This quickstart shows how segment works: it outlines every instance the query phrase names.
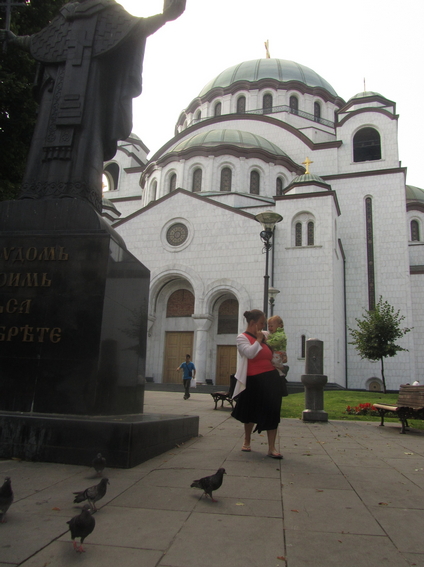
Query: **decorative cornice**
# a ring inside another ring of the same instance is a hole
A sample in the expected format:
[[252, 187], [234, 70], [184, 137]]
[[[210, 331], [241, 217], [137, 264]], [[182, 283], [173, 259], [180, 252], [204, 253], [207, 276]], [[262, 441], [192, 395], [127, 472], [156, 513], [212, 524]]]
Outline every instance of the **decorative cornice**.
[[170, 140], [163, 145], [152, 157], [149, 161], [146, 167], [146, 171], [152, 163], [156, 161], [171, 147], [188, 135], [194, 135], [197, 131], [203, 129], [204, 125], [220, 124], [224, 122], [239, 121], [256, 121], [271, 124], [281, 129], [286, 131], [295, 136], [303, 142], [311, 151], [324, 150], [334, 148], [338, 148], [342, 145], [341, 141], [322, 142], [314, 143], [304, 134], [291, 125], [276, 119], [269, 116], [242, 114], [240, 115], [224, 115], [203, 120], [200, 122], [191, 126], [185, 130], [177, 134]]
[[410, 266], [410, 273], [411, 275], [424, 274], [424, 265], [418, 265], [414, 266]]
[[396, 112], [396, 103], [380, 95], [375, 95], [371, 96], [367, 96], [355, 98], [350, 99], [337, 113], [342, 113], [346, 112], [350, 108], [358, 104], [365, 104], [365, 100], [367, 103], [372, 102], [379, 102], [383, 104], [387, 107], [392, 107], [395, 114]]
[[142, 197], [141, 196], [129, 197], [116, 197], [109, 196], [108, 199], [109, 201], [114, 202], [127, 202], [141, 200]]
[[371, 107], [369, 108], [364, 108], [353, 111], [336, 123], [336, 129], [342, 127], [347, 121], [356, 116], [360, 114], [367, 113], [377, 113], [382, 114], [386, 116], [392, 120], [398, 120], [399, 115], [393, 114], [384, 109], [375, 107]]
[[238, 215], [255, 221], [255, 216], [251, 214], [222, 203], [220, 203], [196, 193], [191, 192], [181, 188], [179, 188], [174, 191], [164, 196], [159, 199], [148, 204], [148, 205], [124, 218], [114, 223], [113, 227], [119, 226], [132, 219], [138, 216], [159, 205], [178, 194], [183, 194], [191, 198], [196, 199]]
[[325, 197], [329, 196], [333, 198], [338, 216], [342, 215], [341, 214], [336, 192], [333, 190], [328, 190], [321, 192], [314, 192], [297, 194], [277, 196], [274, 197], [275, 201], [293, 200], [300, 199], [310, 199], [318, 197]]
[[374, 176], [392, 174], [403, 173], [405, 176], [408, 168], [401, 167], [397, 168], [365, 171], [348, 173], [327, 175], [321, 175], [322, 179], [327, 180], [347, 179], [352, 178]]
[[407, 202], [406, 210], [409, 211], [415, 210], [417, 211], [424, 212], [424, 204], [423, 202], [415, 201], [411, 201]]

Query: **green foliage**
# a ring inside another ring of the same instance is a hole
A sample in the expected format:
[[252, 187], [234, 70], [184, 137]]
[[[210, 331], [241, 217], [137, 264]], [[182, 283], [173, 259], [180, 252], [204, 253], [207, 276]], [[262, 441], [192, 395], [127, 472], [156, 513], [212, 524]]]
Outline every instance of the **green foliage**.
[[[10, 45], [5, 52], [0, 47], [0, 200], [9, 200], [17, 197], [24, 172], [28, 152], [36, 119], [37, 105], [33, 95], [33, 87], [37, 65], [29, 53]], [[27, 5], [12, 9], [11, 31], [17, 35], [30, 35], [43, 29], [58, 13], [60, 8], [65, 4], [67, 0], [33, 0]], [[0, 29], [5, 27], [5, 11], [0, 11]]]
[[362, 359], [367, 359], [373, 361], [381, 360], [381, 372], [384, 389], [386, 391], [383, 360], [386, 357], [394, 357], [398, 352], [408, 350], [395, 343], [395, 342], [412, 329], [406, 328], [401, 328], [401, 324], [405, 317], [401, 315], [399, 309], [396, 313], [393, 306], [392, 306], [380, 296], [378, 303], [373, 310], [366, 311], [362, 320], [356, 319], [358, 329], [348, 328], [354, 340], [348, 344], [354, 345]]

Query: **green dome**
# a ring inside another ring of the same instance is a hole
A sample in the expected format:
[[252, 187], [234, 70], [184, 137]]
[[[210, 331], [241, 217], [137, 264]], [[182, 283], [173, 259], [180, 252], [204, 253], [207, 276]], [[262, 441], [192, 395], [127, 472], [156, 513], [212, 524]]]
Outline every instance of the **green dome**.
[[407, 201], [419, 201], [424, 202], [424, 189], [419, 188], [414, 186], [406, 185], [406, 197]]
[[317, 175], [312, 174], [308, 173], [309, 174], [304, 174], [296, 177], [291, 181], [290, 186], [299, 183], [313, 183], [315, 182], [323, 184], [328, 185], [322, 178]]
[[274, 79], [280, 82], [285, 83], [292, 81], [298, 81], [305, 84], [310, 87], [321, 87], [337, 98], [337, 94], [331, 85], [313, 70], [305, 66], [292, 61], [280, 59], [270, 58], [247, 61], [226, 69], [204, 87], [199, 95], [200, 98], [211, 90], [218, 87], [224, 88], [239, 81], [255, 82], [265, 79]]
[[180, 152], [187, 149], [200, 146], [215, 146], [224, 144], [228, 145], [232, 145], [243, 148], [259, 148], [275, 155], [288, 155], [277, 146], [263, 137], [247, 132], [237, 130], [217, 129], [204, 132], [201, 132], [189, 138], [188, 137], [172, 148], [171, 152]]
[[376, 96], [384, 98], [380, 93], [371, 91], [366, 91], [358, 93], [352, 97], [351, 98], [350, 100], [365, 98], [372, 97]]

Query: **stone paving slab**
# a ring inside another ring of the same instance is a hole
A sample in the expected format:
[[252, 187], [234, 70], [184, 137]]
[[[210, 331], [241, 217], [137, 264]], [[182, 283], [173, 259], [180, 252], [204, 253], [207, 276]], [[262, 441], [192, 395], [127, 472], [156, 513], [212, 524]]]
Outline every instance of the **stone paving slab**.
[[[376, 567], [424, 567], [424, 432], [415, 430], [401, 436], [399, 423], [391, 423], [379, 428], [378, 423], [331, 421], [327, 423], [304, 423], [300, 420], [283, 420], [279, 430], [279, 447], [284, 456], [283, 462], [267, 458], [266, 434], [253, 435], [251, 453], [242, 453], [243, 429], [226, 408], [215, 410], [212, 397], [195, 393], [185, 402], [181, 393], [147, 391], [144, 410], [149, 413], [200, 415], [200, 436], [132, 469], [106, 469], [105, 474], [110, 480], [106, 496], [98, 504], [95, 530], [85, 541], [86, 554], [74, 553], [66, 522], [81, 510], [82, 505], [74, 505], [72, 492], [96, 484], [98, 480], [90, 467], [0, 460], [0, 475], [12, 477], [15, 500], [7, 515], [8, 522], [0, 525], [0, 567], [61, 567], [86, 564], [92, 567], [201, 567], [297, 567]], [[193, 480], [214, 472], [222, 465], [226, 470], [223, 485], [214, 495], [219, 502], [214, 503], [197, 489], [189, 488]]]

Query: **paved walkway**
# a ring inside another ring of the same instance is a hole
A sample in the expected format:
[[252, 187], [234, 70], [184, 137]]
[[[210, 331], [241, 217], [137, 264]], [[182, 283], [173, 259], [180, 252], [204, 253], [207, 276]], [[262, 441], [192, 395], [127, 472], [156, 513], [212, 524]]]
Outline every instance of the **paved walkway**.
[[[299, 420], [284, 420], [280, 427], [280, 449], [284, 455], [283, 462], [266, 458], [266, 435], [255, 435], [251, 453], [241, 453], [242, 426], [231, 417], [228, 407], [214, 411], [212, 398], [207, 394], [195, 394], [187, 401], [182, 400], [182, 393], [149, 391], [145, 397], [145, 411], [200, 415], [200, 437], [129, 470], [109, 469], [105, 471], [110, 481], [107, 494], [98, 504], [95, 531], [87, 538], [85, 554], [74, 553], [66, 523], [81, 507], [73, 504], [72, 492], [97, 483], [90, 468], [78, 466], [0, 460], [0, 476], [11, 476], [16, 500], [7, 514], [8, 522], [0, 525], [0, 566], [23, 565], [27, 567], [68, 567], [83, 565], [94, 567], [386, 567], [424, 566], [424, 432], [415, 430], [400, 436], [400, 424], [389, 424], [382, 428], [377, 423], [355, 422], [304, 423]], [[200, 491], [189, 488], [192, 480], [214, 472], [222, 465], [227, 470], [223, 485], [216, 494], [217, 504], [200, 495]]]

